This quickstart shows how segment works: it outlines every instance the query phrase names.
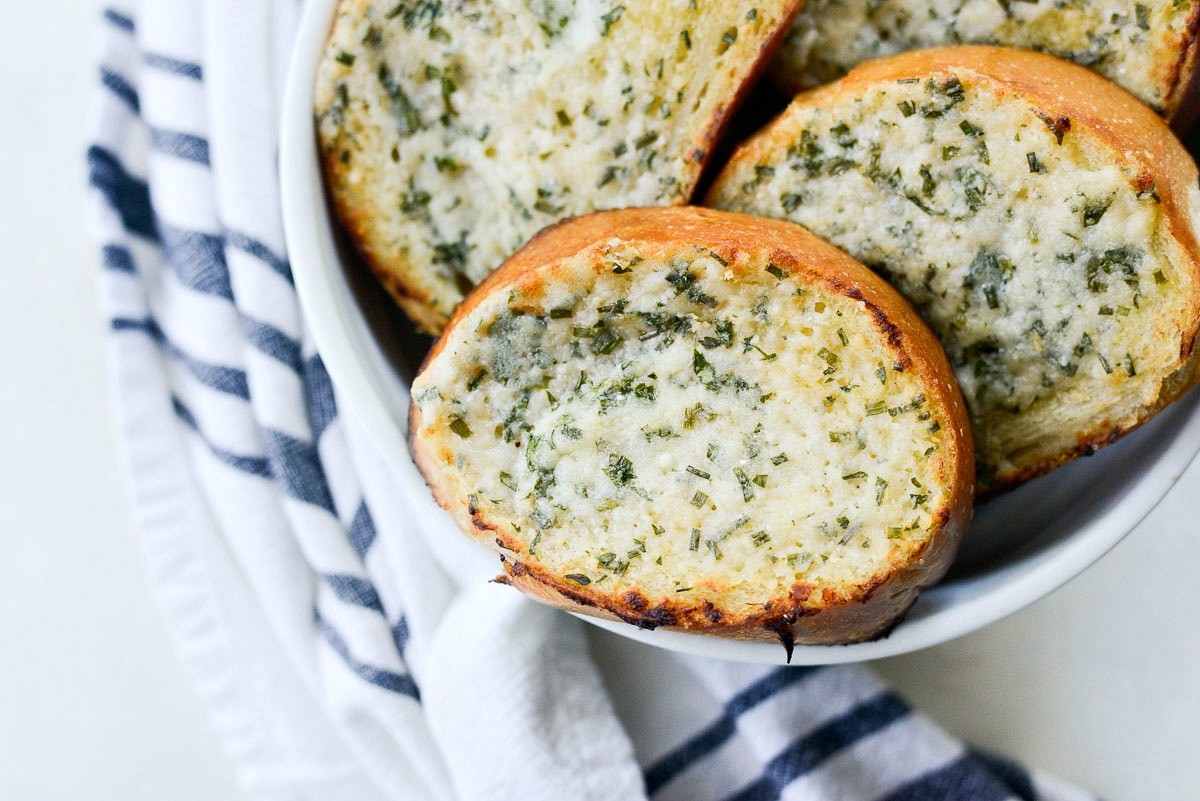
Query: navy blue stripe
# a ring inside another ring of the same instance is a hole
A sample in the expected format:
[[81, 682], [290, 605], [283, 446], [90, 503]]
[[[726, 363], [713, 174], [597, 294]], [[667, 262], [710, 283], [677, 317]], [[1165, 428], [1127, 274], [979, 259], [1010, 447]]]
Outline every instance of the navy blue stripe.
[[136, 113], [140, 113], [140, 103], [137, 91], [123, 76], [106, 68], [100, 67], [101, 83]]
[[226, 232], [226, 243], [262, 261], [283, 277], [291, 284], [293, 281], [292, 272], [287, 259], [277, 254], [261, 242], [241, 232], [230, 230]]
[[249, 342], [258, 350], [297, 372], [301, 371], [301, 347], [299, 342], [287, 334], [268, 324], [255, 320], [243, 315], [241, 319], [241, 327]]
[[[386, 616], [381, 600], [373, 584], [368, 580], [358, 577], [340, 574], [325, 574], [323, 577], [340, 600], [346, 603], [372, 610]], [[403, 616], [390, 627], [393, 641], [399, 654], [403, 660], [409, 638], [409, 630], [407, 621]]]
[[346, 603], [376, 611], [382, 614], [384, 610], [377, 591], [370, 581], [355, 576], [342, 574], [324, 574], [323, 578], [340, 600]]
[[136, 268], [130, 251], [123, 246], [110, 244], [102, 247], [103, 266], [111, 271], [136, 275]]
[[768, 762], [760, 778], [731, 797], [727, 801], [777, 801], [785, 787], [796, 779], [812, 770], [829, 757], [857, 741], [907, 716], [911, 711], [900, 699], [890, 692], [883, 692], [852, 708], [847, 712], [792, 743], [783, 751]]
[[736, 694], [726, 702], [719, 719], [658, 760], [646, 770], [644, 775], [647, 794], [652, 795], [690, 766], [714, 751], [736, 734], [736, 717], [769, 699], [782, 690], [814, 672], [818, 668], [806, 667], [787, 667], [774, 670]]
[[209, 144], [204, 138], [191, 134], [176, 131], [151, 128], [151, 144], [153, 148], [165, 154], [178, 158], [194, 162], [209, 167]]
[[377, 533], [372, 516], [365, 502], [362, 502], [359, 507], [348, 529], [348, 535], [351, 543], [360, 557], [364, 559], [375, 539]]
[[266, 452], [276, 475], [281, 482], [286, 493], [295, 499], [321, 507], [336, 515], [333, 503], [315, 445], [303, 442], [281, 432], [264, 428], [263, 433]]
[[211, 364], [194, 358], [168, 340], [156, 322], [151, 319], [114, 318], [110, 323], [113, 331], [138, 331], [147, 335], [160, 345], [166, 353], [181, 364], [204, 385], [217, 391], [246, 400], [250, 397], [247, 377], [244, 371], [234, 368]]
[[199, 64], [180, 60], [157, 53], [144, 53], [144, 62], [147, 66], [199, 81], [202, 80], [202, 70]]
[[125, 31], [132, 33], [135, 28], [134, 22], [130, 17], [123, 15], [112, 9], [108, 8], [103, 11], [103, 18], [111, 24]]
[[120, 215], [125, 230], [154, 241], [158, 241], [158, 233], [147, 184], [129, 174], [114, 154], [104, 148], [93, 145], [87, 150], [87, 157], [90, 185], [104, 194], [109, 204]]
[[969, 752], [971, 757], [979, 762], [1010, 790], [1015, 795], [1023, 801], [1036, 801], [1037, 797], [1030, 774], [1025, 768], [1009, 760], [973, 749]]
[[410, 634], [406, 618], [402, 616], [392, 627], [392, 635], [398, 651], [403, 659], [405, 654]]
[[217, 296], [233, 302], [233, 294], [228, 271], [224, 258], [222, 242], [219, 236], [202, 232], [177, 228], [160, 223], [159, 227], [167, 262], [184, 286], [196, 291]]
[[723, 713], [715, 723], [711, 724], [680, 747], [658, 761], [645, 772], [644, 777], [647, 795], [652, 796], [689, 766], [715, 751], [735, 735], [737, 728], [736, 718]]
[[959, 759], [940, 769], [932, 771], [900, 787], [879, 801], [1003, 801], [1012, 797], [1007, 787], [978, 762], [967, 754]]
[[175, 413], [182, 421], [198, 434], [213, 456], [228, 465], [241, 471], [268, 479], [272, 478], [271, 468], [266, 458], [260, 457], [254, 457], [237, 454], [218, 447], [208, 440], [201, 430], [193, 414], [177, 397], [172, 396], [172, 402]]
[[337, 410], [332, 381], [319, 355], [315, 355], [304, 361], [301, 369], [302, 374], [305, 403], [314, 441], [318, 441], [326, 429], [337, 416]]
[[341, 635], [314, 609], [315, 623], [326, 641], [356, 675], [368, 682], [384, 689], [407, 696], [419, 701], [420, 695], [416, 684], [410, 675], [396, 673], [366, 664], [352, 655], [347, 644]]

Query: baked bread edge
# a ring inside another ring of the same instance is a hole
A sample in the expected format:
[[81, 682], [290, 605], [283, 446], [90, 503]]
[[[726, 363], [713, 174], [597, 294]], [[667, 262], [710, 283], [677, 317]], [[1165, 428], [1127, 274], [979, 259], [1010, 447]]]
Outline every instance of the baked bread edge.
[[672, 601], [653, 603], [635, 590], [616, 595], [577, 585], [528, 561], [520, 543], [502, 535], [498, 527], [466, 503], [454, 504], [455, 494], [417, 434], [423, 424], [419, 406], [410, 405], [409, 452], [440, 506], [449, 511], [464, 532], [501, 554], [504, 573], [496, 579], [563, 610], [623, 621], [645, 629], [664, 627], [746, 640], [780, 640], [790, 650], [792, 644], [840, 644], [879, 638], [892, 629], [923, 589], [939, 581], [949, 567], [973, 512], [974, 458], [965, 406], [940, 343], [906, 300], [873, 273], [801, 227], [788, 222], [693, 207], [664, 207], [598, 212], [566, 220], [542, 231], [474, 290], [460, 306], [422, 366], [422, 371], [443, 349], [452, 330], [490, 293], [504, 290], [521, 281], [538, 281], [537, 270], [618, 238], [643, 245], [694, 244], [714, 250], [732, 262], [737, 249], [776, 250], [775, 264], [807, 283], [820, 283], [829, 291], [864, 303], [907, 369], [914, 368], [930, 390], [927, 402], [941, 411], [949, 424], [942, 449], [947, 473], [947, 503], [934, 515], [935, 529], [910, 561], [860, 584], [844, 597], [803, 582], [794, 585], [788, 600], [734, 615], [703, 601], [699, 605]]
[[[1200, 330], [1200, 245], [1194, 225], [1200, 210], [1194, 207], [1200, 175], [1193, 159], [1161, 117], [1119, 86], [1099, 74], [1064, 59], [1032, 51], [983, 45], [964, 45], [911, 51], [861, 64], [839, 81], [798, 94], [780, 118], [798, 107], [818, 107], [854, 96], [861, 87], [908, 78], [923, 78], [952, 70], [969, 71], [990, 82], [998, 92], [1014, 94], [1040, 110], [1043, 121], [1065, 132], [1085, 131], [1111, 146], [1126, 163], [1139, 169], [1139, 183], [1157, 189], [1170, 238], [1161, 245], [1171, 250], [1171, 259], [1190, 270], [1194, 287], [1180, 321], [1179, 358], [1176, 369], [1162, 380], [1157, 398], [1146, 404], [1124, 409], [1075, 434], [1071, 444], [1024, 467], [997, 473], [986, 487], [979, 489], [979, 500], [993, 497], [1111, 444], [1137, 428], [1200, 382], [1200, 354], [1195, 353]], [[736, 149], [729, 163], [758, 159], [773, 143], [774, 120]], [[704, 203], [708, 204], [717, 193], [724, 175], [718, 175]]]

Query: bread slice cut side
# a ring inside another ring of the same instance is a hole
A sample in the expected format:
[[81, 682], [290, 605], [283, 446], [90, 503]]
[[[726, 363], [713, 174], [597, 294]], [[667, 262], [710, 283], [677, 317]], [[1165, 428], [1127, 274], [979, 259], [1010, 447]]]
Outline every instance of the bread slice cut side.
[[911, 307], [869, 271], [801, 229], [786, 223], [688, 208], [600, 212], [550, 228], [512, 258], [464, 302], [413, 385], [411, 451], [437, 497], [468, 534], [502, 553], [509, 581], [545, 601], [650, 627], [673, 626], [728, 636], [826, 643], [880, 636], [947, 567], [971, 512], [972, 462], [964, 408], [943, 353]]
[[906, 0], [807, 0], [770, 68], [773, 80], [794, 92], [839, 79], [859, 63], [909, 50], [966, 43], [1010, 46], [1046, 52], [1087, 66], [1119, 84], [1167, 118], [1194, 116], [1194, 105], [1200, 2], [1168, 0], [1063, 3], [1059, 0], [1024, 0], [1015, 3], [992, 0], [938, 0], [921, 4]]
[[542, 227], [564, 217], [597, 209], [638, 205], [677, 205], [688, 201], [724, 121], [783, 33], [801, 0], [760, 0], [752, 4], [665, 2], [619, 3], [614, 0], [498, 0], [485, 3], [341, 1], [319, 73], [316, 94], [317, 131], [329, 188], [340, 218], [363, 256], [404, 309], [428, 332], [439, 332], [464, 294]]
[[997, 492], [1115, 440], [1196, 383], [1194, 347], [1200, 320], [1200, 267], [1195, 233], [1198, 195], [1196, 166], [1160, 118], [1113, 84], [1078, 66], [1037, 53], [984, 47], [963, 47], [914, 52], [863, 65], [835, 84], [799, 96], [784, 114], [740, 149], [718, 178], [707, 201], [714, 207], [790, 219], [825, 237], [886, 277], [919, 308], [943, 342], [971, 411], [981, 490]]

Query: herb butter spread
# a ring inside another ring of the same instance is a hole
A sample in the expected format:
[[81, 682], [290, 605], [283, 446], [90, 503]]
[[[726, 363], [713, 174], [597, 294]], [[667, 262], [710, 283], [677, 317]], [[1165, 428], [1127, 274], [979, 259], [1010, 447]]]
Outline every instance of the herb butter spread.
[[421, 421], [413, 436], [433, 455], [432, 466], [461, 496], [442, 502], [465, 506], [484, 541], [507, 541], [511, 559], [532, 561], [575, 586], [619, 594], [632, 588], [654, 603], [713, 604], [742, 614], [789, 595], [795, 586], [854, 587], [868, 584], [924, 551], [930, 537], [943, 530], [964, 489], [947, 463], [962, 456], [961, 425], [947, 411], [945, 386], [934, 386], [898, 346], [895, 331], [878, 308], [794, 273], [765, 249], [715, 250], [695, 243], [666, 247], [624, 240], [619, 224], [602, 243], [487, 292], [446, 334], [446, 342], [412, 386]]
[[625, 3], [615, 0], [407, 0], [384, 2], [342, 0], [319, 73], [316, 106], [318, 135], [331, 191], [349, 232], [390, 290], [423, 327], [436, 332], [466, 292], [541, 228], [564, 217], [596, 209], [640, 205], [678, 205], [688, 201], [717, 129], [772, 37], [791, 19], [796, 0], [719, 3], [708, 0]]
[[922, 4], [906, 0], [807, 0], [771, 69], [784, 86], [812, 87], [839, 78], [860, 62], [912, 49], [964, 43], [995, 44], [1038, 50], [1066, 58], [1103, 74], [1164, 115], [1172, 116], [1191, 77], [1187, 54], [1196, 46], [1192, 29], [1199, 9], [1196, 0], [1150, 0], [1138, 3], [1120, 0], [934, 0]]
[[[981, 484], [1025, 470], [1032, 459], [1081, 446], [1074, 432], [1088, 432], [1096, 420], [1118, 422], [1130, 407], [1152, 406], [1180, 357], [1182, 321], [1195, 313], [1195, 258], [1183, 258], [1173, 230], [1185, 230], [1193, 242], [1195, 186], [1186, 219], [1170, 223], [1153, 176], [1163, 166], [1144, 163], [1149, 154], [1123, 153], [1064, 114], [1036, 105], [982, 74], [976, 70], [948, 68], [924, 75], [858, 83], [831, 102], [797, 103], [736, 157], [720, 177], [709, 202], [719, 208], [783, 218], [802, 224], [876, 270], [915, 304], [945, 346], [971, 413]], [[1040, 61], [1028, 65], [1031, 72], [1047, 66]]]

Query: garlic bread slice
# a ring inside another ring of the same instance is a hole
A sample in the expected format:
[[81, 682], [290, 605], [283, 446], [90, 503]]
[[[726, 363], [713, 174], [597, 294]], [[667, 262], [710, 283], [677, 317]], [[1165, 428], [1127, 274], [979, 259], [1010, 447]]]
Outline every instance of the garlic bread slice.
[[696, 208], [601, 211], [545, 230], [472, 293], [456, 313], [412, 386], [411, 451], [437, 498], [467, 534], [501, 553], [507, 582], [551, 604], [651, 628], [665, 626], [731, 637], [805, 643], [844, 643], [881, 636], [948, 566], [970, 515], [973, 485], [971, 447], [962, 400], [937, 341], [907, 303], [868, 270], [796, 225]]

